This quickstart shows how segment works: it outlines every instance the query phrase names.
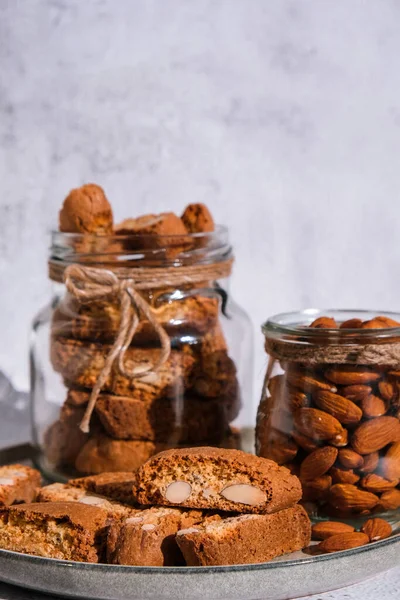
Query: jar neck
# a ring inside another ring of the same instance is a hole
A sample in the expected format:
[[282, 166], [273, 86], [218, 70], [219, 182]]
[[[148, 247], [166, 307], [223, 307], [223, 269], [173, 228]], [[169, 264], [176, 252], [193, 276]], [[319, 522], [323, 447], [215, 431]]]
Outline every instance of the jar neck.
[[49, 260], [62, 266], [67, 266], [71, 264], [77, 264], [101, 268], [114, 267], [156, 268], [204, 265], [217, 263], [231, 260], [233, 255], [227, 228], [219, 225], [215, 231], [208, 233], [168, 236], [142, 235], [116, 235], [106, 236], [62, 233], [57, 231], [52, 233], [52, 241]]

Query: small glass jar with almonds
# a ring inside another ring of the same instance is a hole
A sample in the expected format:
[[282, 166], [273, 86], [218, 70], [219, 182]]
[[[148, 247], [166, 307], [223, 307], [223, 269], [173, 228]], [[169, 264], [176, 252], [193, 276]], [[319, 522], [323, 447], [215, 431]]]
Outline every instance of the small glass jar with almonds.
[[265, 347], [269, 360], [261, 400], [257, 413], [256, 446], [258, 455], [272, 459], [285, 466], [300, 477], [303, 488], [303, 502], [313, 518], [362, 519], [367, 515], [383, 515], [394, 524], [400, 519], [400, 314], [339, 310], [320, 311], [311, 309], [302, 312], [282, 314], [269, 319], [264, 325]]
[[48, 274], [54, 283], [54, 295], [49, 305], [39, 313], [33, 324], [31, 359], [31, 393], [33, 436], [39, 451], [39, 464], [49, 478], [60, 479], [76, 474], [90, 474], [111, 471], [134, 471], [153, 454], [172, 447], [208, 445], [234, 448], [242, 446], [242, 426], [250, 424], [251, 407], [244, 405], [251, 397], [252, 373], [252, 334], [249, 319], [232, 299], [229, 290], [229, 279], [234, 259], [227, 228], [215, 225], [208, 209], [200, 204], [189, 205], [181, 217], [171, 213], [138, 217], [114, 226], [111, 207], [101, 188], [92, 183], [72, 191], [64, 202], [60, 215], [60, 230], [53, 232]]

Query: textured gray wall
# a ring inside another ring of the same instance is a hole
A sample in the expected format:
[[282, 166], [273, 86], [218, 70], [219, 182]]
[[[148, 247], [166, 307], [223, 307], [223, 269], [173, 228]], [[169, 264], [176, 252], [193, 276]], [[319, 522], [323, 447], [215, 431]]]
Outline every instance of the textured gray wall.
[[[47, 231], [55, 225], [58, 208], [67, 190], [87, 180], [102, 184], [115, 205], [117, 219], [145, 211], [180, 209], [189, 201], [208, 201], [218, 220], [230, 227], [238, 259], [232, 285], [235, 297], [250, 313], [256, 329], [269, 314], [288, 309], [316, 305], [400, 308], [398, 273], [399, 260], [400, 120], [400, 2], [393, 0], [374, 2], [351, 0], [85, 0], [1, 0], [0, 5], [0, 288], [0, 364], [20, 387], [27, 387], [27, 330], [32, 315], [48, 299], [49, 287], [46, 278]], [[261, 337], [258, 333], [256, 375], [259, 381], [265, 363]]]

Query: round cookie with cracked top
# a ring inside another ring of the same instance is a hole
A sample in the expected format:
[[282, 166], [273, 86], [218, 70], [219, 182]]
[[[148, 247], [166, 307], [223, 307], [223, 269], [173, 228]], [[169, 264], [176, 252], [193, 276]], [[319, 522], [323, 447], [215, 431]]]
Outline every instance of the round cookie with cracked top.
[[113, 230], [113, 215], [111, 206], [102, 188], [95, 184], [90, 183], [72, 190], [65, 199], [59, 214], [59, 228], [61, 232], [75, 233], [106, 234], [111, 234]]
[[219, 449], [208, 447], [177, 449], [165, 451], [153, 457], [139, 469], [137, 476], [136, 499], [141, 504], [155, 504], [167, 506], [174, 506], [248, 513], [271, 513], [292, 506], [301, 499], [302, 494], [300, 480], [291, 474], [288, 469], [278, 466], [275, 462], [236, 450]]
[[214, 231], [215, 227], [214, 220], [209, 210], [205, 204], [199, 203], [194, 203], [187, 206], [181, 218], [187, 229], [191, 233], [205, 233]]

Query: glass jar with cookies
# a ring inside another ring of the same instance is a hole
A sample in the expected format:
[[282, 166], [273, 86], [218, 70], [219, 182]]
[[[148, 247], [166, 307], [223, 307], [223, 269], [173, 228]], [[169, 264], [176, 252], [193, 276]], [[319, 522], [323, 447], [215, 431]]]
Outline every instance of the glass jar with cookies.
[[320, 311], [312, 309], [296, 313], [281, 314], [268, 320], [263, 327], [265, 346], [269, 359], [261, 401], [258, 409], [256, 433], [257, 455], [272, 459], [285, 466], [300, 477], [303, 488], [303, 501], [311, 516], [323, 519], [328, 518], [355, 521], [364, 519], [366, 515], [382, 515], [396, 525], [400, 519], [400, 314], [338, 310]]
[[49, 305], [38, 314], [33, 325], [31, 353], [31, 394], [33, 437], [39, 451], [40, 468], [52, 479], [61, 479], [74, 473], [90, 474], [111, 471], [134, 471], [153, 454], [171, 447], [210, 446], [236, 448], [242, 447], [242, 428], [251, 417], [252, 353], [251, 325], [245, 313], [231, 298], [228, 284], [234, 257], [227, 228], [215, 225], [207, 206], [200, 204], [190, 204], [180, 217], [171, 212], [130, 218], [114, 225], [112, 208], [102, 189], [93, 183], [70, 191], [60, 211], [58, 231], [53, 232], [48, 274], [54, 283], [54, 296]]

